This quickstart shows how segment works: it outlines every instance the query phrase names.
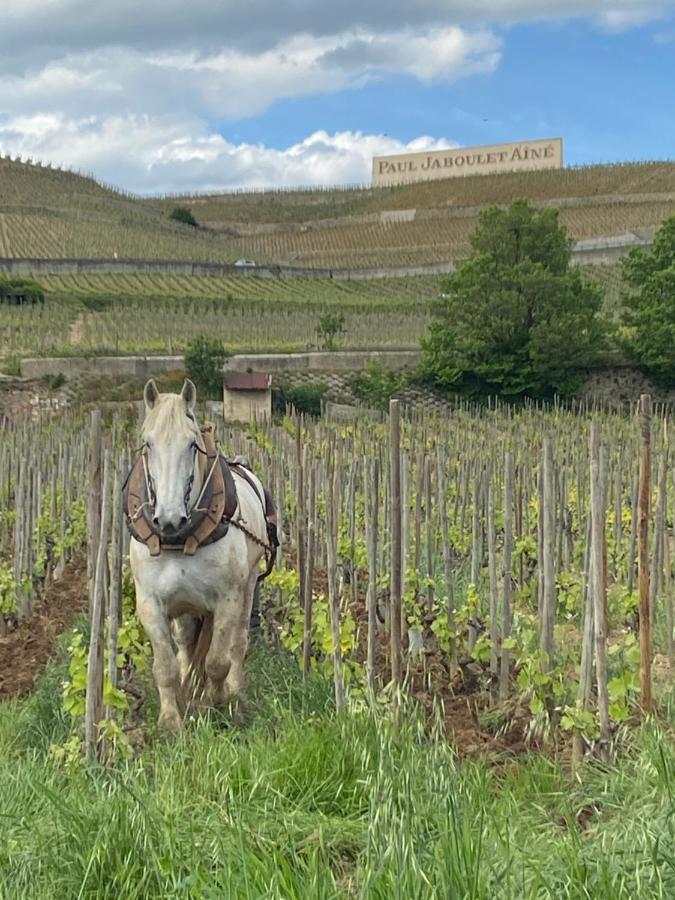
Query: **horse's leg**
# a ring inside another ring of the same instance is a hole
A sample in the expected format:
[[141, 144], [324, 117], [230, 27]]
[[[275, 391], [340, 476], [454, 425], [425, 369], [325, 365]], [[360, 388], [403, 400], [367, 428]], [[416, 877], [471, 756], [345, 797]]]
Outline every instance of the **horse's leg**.
[[180, 681], [180, 669], [171, 642], [171, 634], [168, 617], [155, 598], [141, 596], [137, 590], [137, 612], [153, 648], [153, 673], [159, 694], [160, 702], [159, 727], [175, 732], [181, 729], [182, 722], [182, 699]]
[[197, 629], [197, 620], [193, 615], [185, 614], [175, 618], [171, 624], [173, 636], [177, 649], [177, 655], [180, 672], [181, 683], [185, 687], [190, 671]]
[[226, 689], [229, 696], [234, 697], [238, 696], [244, 686], [244, 663], [249, 641], [249, 631], [251, 611], [257, 584], [258, 571], [256, 566], [248, 582], [244, 587], [244, 595], [240, 603], [239, 614], [230, 635], [230, 645], [229, 650], [230, 666], [226, 681]]
[[244, 643], [243, 654], [245, 654], [252, 599], [252, 590], [248, 591], [246, 586], [231, 584], [217, 605], [214, 611], [213, 633], [209, 650], [206, 657], [205, 670], [207, 681], [207, 694], [209, 701], [215, 705], [222, 705], [238, 693], [241, 684], [240, 661], [242, 634]]

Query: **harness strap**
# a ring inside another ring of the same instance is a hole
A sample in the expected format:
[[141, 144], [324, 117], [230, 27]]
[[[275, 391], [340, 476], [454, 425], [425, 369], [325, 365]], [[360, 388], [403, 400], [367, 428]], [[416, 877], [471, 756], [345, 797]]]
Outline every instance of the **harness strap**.
[[[123, 501], [128, 529], [133, 537], [146, 545], [152, 556], [159, 556], [162, 551], [181, 552], [192, 557], [199, 547], [219, 540], [226, 535], [230, 524], [234, 525], [252, 541], [262, 547], [267, 558], [267, 569], [259, 575], [259, 582], [267, 577], [273, 568], [275, 552], [278, 543], [276, 528], [267, 518], [270, 513], [267, 507], [269, 502], [266, 491], [262, 496], [249, 470], [239, 463], [230, 462], [218, 451], [211, 427], [202, 429], [208, 471], [196, 502], [190, 511], [188, 523], [175, 537], [171, 543], [163, 542], [159, 530], [152, 520], [155, 497], [145, 449], [141, 451], [123, 486]], [[267, 542], [260, 539], [235, 517], [239, 503], [233, 471], [246, 481], [260, 501], [267, 524]]]

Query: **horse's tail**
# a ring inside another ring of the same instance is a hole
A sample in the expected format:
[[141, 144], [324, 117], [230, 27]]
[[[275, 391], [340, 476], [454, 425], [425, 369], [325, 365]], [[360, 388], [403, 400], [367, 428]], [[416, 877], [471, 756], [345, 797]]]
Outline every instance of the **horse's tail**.
[[213, 633], [213, 613], [207, 613], [200, 620], [196, 637], [193, 645], [190, 668], [184, 683], [183, 688], [187, 702], [191, 705], [199, 705], [203, 698], [206, 682], [205, 666], [206, 658], [211, 644]]

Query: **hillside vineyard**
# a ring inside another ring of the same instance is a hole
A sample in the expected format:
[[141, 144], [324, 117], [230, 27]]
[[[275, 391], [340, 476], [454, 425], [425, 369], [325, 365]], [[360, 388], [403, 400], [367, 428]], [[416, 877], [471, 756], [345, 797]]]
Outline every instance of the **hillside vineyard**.
[[[537, 206], [556, 206], [572, 240], [606, 237], [654, 228], [675, 211], [675, 162], [599, 166], [466, 177], [395, 187], [249, 192], [162, 198], [138, 198], [100, 184], [82, 175], [0, 158], [0, 258], [153, 259], [230, 263], [248, 257], [260, 265], [349, 269], [429, 265], [464, 257], [481, 205], [508, 202], [521, 195]], [[168, 217], [177, 204], [190, 207], [200, 227], [184, 226]]]

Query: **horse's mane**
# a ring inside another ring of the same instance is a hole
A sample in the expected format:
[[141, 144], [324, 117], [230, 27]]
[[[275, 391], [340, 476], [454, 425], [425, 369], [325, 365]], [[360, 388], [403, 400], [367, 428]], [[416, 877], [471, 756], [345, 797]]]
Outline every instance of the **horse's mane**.
[[160, 394], [153, 408], [147, 411], [142, 428], [142, 436], [144, 440], [151, 434], [156, 440], [168, 439], [181, 434], [186, 437], [192, 436], [197, 438], [201, 447], [201, 434], [198, 424], [187, 416], [185, 402], [180, 395], [172, 393]]

